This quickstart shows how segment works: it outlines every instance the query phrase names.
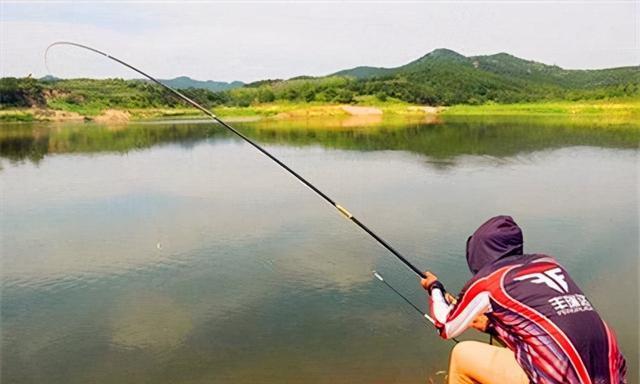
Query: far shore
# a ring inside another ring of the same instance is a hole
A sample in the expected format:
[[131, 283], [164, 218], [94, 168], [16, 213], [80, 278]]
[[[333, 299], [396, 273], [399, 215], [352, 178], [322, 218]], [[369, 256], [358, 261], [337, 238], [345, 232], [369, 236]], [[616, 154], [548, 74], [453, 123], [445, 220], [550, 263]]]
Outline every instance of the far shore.
[[[403, 103], [380, 103], [372, 105], [297, 103], [276, 103], [252, 105], [247, 107], [218, 107], [211, 110], [218, 116], [231, 122], [264, 120], [269, 121], [290, 121], [327, 118], [345, 120], [344, 126], [362, 126], [381, 123], [388, 118], [413, 121], [420, 120], [428, 122], [438, 122], [440, 118], [460, 116], [529, 116], [575, 118], [600, 118], [618, 122], [634, 122], [640, 120], [640, 99], [619, 99], [613, 100], [579, 101], [566, 101], [531, 103], [440, 106], [426, 106]], [[135, 121], [171, 119], [197, 119], [203, 116], [197, 109], [183, 108], [163, 108], [127, 109], [113, 108], [88, 112], [79, 107], [77, 111], [59, 110], [43, 108], [0, 109], [0, 122], [21, 121], [79, 122], [90, 121], [106, 124], [119, 124]]]

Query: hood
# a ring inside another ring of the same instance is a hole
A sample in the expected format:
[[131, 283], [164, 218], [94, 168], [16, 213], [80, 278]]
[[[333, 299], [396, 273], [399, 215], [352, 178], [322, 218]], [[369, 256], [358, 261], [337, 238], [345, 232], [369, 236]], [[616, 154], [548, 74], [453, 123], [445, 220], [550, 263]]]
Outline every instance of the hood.
[[506, 256], [523, 254], [523, 238], [522, 231], [510, 216], [497, 216], [490, 219], [480, 226], [467, 241], [466, 254], [467, 261], [470, 271], [475, 274], [484, 267]]

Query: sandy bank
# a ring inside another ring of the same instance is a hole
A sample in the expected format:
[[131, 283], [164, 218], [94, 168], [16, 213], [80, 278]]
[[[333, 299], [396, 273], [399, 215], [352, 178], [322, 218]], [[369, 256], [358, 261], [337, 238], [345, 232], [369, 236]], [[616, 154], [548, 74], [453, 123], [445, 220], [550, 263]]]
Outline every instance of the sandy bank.
[[74, 112], [57, 110], [45, 109], [30, 109], [26, 111], [33, 115], [36, 120], [57, 121], [82, 121], [86, 118], [84, 116], [78, 113]]
[[93, 119], [95, 121], [99, 123], [112, 124], [121, 124], [126, 123], [130, 120], [131, 114], [127, 111], [117, 110], [113, 109], [109, 109], [104, 111], [98, 116]]
[[360, 106], [344, 105], [340, 107], [344, 111], [353, 116], [376, 115], [381, 115], [384, 113], [381, 109], [374, 107]]

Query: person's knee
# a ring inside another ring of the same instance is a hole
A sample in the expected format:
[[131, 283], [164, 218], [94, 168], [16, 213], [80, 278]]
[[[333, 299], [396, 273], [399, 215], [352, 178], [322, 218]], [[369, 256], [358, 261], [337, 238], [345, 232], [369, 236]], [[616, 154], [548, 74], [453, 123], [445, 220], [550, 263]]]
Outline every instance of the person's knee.
[[463, 362], [478, 356], [478, 346], [483, 344], [475, 341], [462, 341], [464, 342], [457, 343], [452, 350], [450, 358], [451, 362]]
[[449, 374], [448, 384], [472, 383], [473, 381], [469, 374], [470, 370], [472, 371], [473, 360], [475, 355], [477, 358], [477, 343], [472, 341], [465, 341], [456, 344], [452, 350], [450, 355]]

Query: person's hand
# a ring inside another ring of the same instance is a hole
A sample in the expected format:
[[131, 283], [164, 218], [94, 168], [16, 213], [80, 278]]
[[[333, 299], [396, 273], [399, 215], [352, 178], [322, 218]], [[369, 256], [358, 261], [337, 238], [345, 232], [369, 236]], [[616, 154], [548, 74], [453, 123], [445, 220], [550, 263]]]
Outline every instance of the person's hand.
[[426, 277], [422, 279], [421, 279], [420, 283], [422, 287], [426, 290], [435, 282], [439, 280], [438, 279], [437, 276], [432, 273], [428, 271], [424, 273]]
[[489, 320], [487, 316], [483, 314], [480, 314], [472, 321], [471, 326], [479, 331], [484, 332], [486, 332], [487, 329], [489, 324]]
[[445, 294], [445, 298], [447, 302], [447, 303], [452, 304], [456, 304], [458, 300], [454, 296], [447, 292]]

